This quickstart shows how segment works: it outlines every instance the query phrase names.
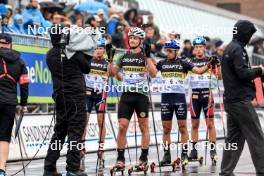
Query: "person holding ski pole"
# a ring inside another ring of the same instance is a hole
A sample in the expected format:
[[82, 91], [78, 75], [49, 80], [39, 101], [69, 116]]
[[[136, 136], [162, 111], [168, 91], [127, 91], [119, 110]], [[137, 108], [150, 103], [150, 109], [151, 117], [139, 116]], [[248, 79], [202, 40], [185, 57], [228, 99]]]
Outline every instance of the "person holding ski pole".
[[[214, 81], [216, 81], [216, 75], [211, 73], [213, 71], [211, 67], [211, 70], [199, 75], [192, 72], [190, 72], [190, 87], [192, 91], [190, 103], [190, 109], [192, 121], [191, 139], [192, 141], [192, 149], [189, 156], [190, 159], [198, 159], [198, 154], [196, 145], [198, 141], [199, 137], [199, 130], [198, 132], [200, 121], [200, 116], [202, 109], [206, 120], [206, 124], [209, 135], [210, 147], [210, 155], [213, 160], [217, 155], [215, 147], [216, 139], [216, 131], [214, 123], [214, 102], [213, 95], [210, 89], [214, 88]], [[209, 64], [207, 63], [212, 62], [214, 67], [219, 67], [218, 70], [220, 70], [220, 65], [218, 59], [215, 57], [211, 57], [205, 56], [205, 49], [206, 41], [204, 37], [198, 37], [193, 40], [193, 44], [195, 53], [195, 57], [190, 60], [194, 66], [201, 67]], [[217, 79], [221, 77], [221, 73], [218, 71]], [[213, 63], [212, 61], [213, 58]]]
[[[104, 58], [106, 43], [106, 39], [101, 37], [100, 36], [97, 40], [97, 47], [96, 47], [93, 59], [91, 60], [91, 64], [90, 73], [85, 75], [86, 89], [86, 109], [87, 121], [86, 123], [88, 124], [91, 112], [93, 107], [95, 107], [95, 110], [97, 114], [97, 118], [99, 130], [99, 146], [98, 157], [102, 161], [102, 165], [104, 165], [104, 160], [103, 156], [104, 150], [104, 144], [106, 132], [105, 123], [104, 125], [105, 112], [105, 108], [104, 110], [100, 110], [100, 106], [102, 102], [102, 98], [103, 92], [106, 87], [109, 74], [108, 73], [108, 68], [107, 70], [108, 64], [107, 59]], [[81, 169], [84, 170], [85, 148], [85, 146], [83, 146], [83, 150], [81, 152], [81, 158], [82, 160], [81, 165]], [[85, 130], [82, 138], [85, 142], [86, 132], [86, 128]], [[121, 75], [118, 74], [116, 78], [121, 81]]]
[[155, 76], [159, 70], [162, 75], [163, 83], [163, 87], [161, 97], [161, 116], [163, 128], [164, 156], [160, 164], [163, 165], [171, 163], [171, 155], [170, 151], [171, 137], [170, 137], [172, 126], [172, 122], [174, 111], [177, 118], [179, 130], [181, 135], [182, 150], [181, 159], [184, 164], [188, 164], [188, 141], [189, 139], [186, 120], [187, 118], [187, 107], [184, 83], [188, 71], [191, 71], [197, 74], [202, 74], [208, 70], [210, 63], [202, 67], [194, 67], [188, 58], [182, 58], [178, 56], [180, 45], [175, 39], [171, 39], [165, 43], [165, 47], [167, 54], [167, 58], [158, 62], [155, 71]]
[[251, 68], [248, 55], [245, 47], [249, 42], [251, 37], [256, 31], [254, 24], [246, 20], [239, 20], [234, 26], [233, 31], [234, 31], [232, 40], [225, 49], [223, 57], [221, 61], [224, 87], [224, 107], [227, 114], [227, 136], [225, 142], [226, 146], [235, 145], [237, 150], [232, 149], [223, 151], [223, 157], [221, 165], [221, 171], [220, 175], [225, 176], [234, 176], [233, 172], [236, 166], [244, 147], [245, 141], [247, 142], [253, 163], [256, 171], [256, 175], [260, 176], [264, 176], [264, 136], [258, 116], [251, 102], [256, 96], [256, 89], [253, 80], [258, 77], [263, 77], [264, 73], [264, 67], [261, 65], [255, 68]]
[[132, 116], [135, 110], [137, 115], [140, 129], [142, 134], [142, 144], [141, 155], [139, 159], [139, 166], [146, 166], [148, 162], [148, 155], [150, 139], [148, 113], [149, 115], [149, 107], [148, 90], [144, 90], [144, 86], [148, 86], [148, 74], [152, 77], [155, 72], [155, 66], [148, 50], [144, 52], [148, 53], [145, 57], [141, 47], [141, 46], [145, 37], [145, 32], [141, 28], [135, 27], [131, 27], [128, 33], [130, 50], [127, 52], [117, 60], [115, 64], [110, 64], [110, 73], [113, 75], [117, 75], [120, 70], [123, 69], [123, 79], [122, 83], [123, 87], [123, 93], [122, 93], [118, 108], [118, 124], [119, 122], [117, 141], [117, 152], [118, 154], [116, 163], [116, 167], [121, 169], [125, 167], [125, 160], [124, 153], [127, 141], [126, 136], [127, 130]]
[[0, 89], [1, 87], [0, 96], [0, 156], [0, 176], [6, 176], [5, 170], [6, 166], [6, 162], [8, 158], [9, 152], [9, 148], [11, 137], [12, 130], [14, 122], [17, 102], [17, 84], [21, 85], [20, 86], [20, 111], [27, 112], [27, 110], [28, 88], [29, 80], [27, 70], [24, 61], [20, 58], [20, 54], [12, 49], [12, 39], [10, 35], [5, 33], [1, 33], [0, 36]]

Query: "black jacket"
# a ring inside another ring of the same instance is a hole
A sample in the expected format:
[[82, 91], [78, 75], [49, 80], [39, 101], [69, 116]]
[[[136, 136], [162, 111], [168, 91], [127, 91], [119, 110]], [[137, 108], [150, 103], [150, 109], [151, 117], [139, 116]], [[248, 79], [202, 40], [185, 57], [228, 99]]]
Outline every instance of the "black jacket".
[[224, 102], [230, 103], [248, 100], [252, 100], [256, 95], [256, 91], [255, 86], [253, 80], [257, 77], [261, 76], [262, 72], [260, 68], [250, 68], [249, 59], [246, 51], [244, 48], [248, 43], [253, 34], [256, 32], [256, 29], [252, 23], [248, 21], [244, 20], [239, 20], [235, 25], [236, 32], [234, 32], [233, 39], [229, 44], [225, 50], [223, 58], [221, 62], [222, 68], [223, 81], [225, 90], [224, 93]]
[[11, 49], [4, 48], [0, 48], [0, 104], [15, 105], [17, 105], [17, 85], [19, 82], [20, 86], [20, 93], [21, 97], [20, 104], [21, 106], [25, 106], [27, 104], [28, 92], [28, 82], [29, 82], [27, 70], [23, 60], [21, 58], [20, 60], [20, 55], [18, 52]]
[[85, 82], [83, 74], [88, 74], [90, 70], [90, 64], [92, 56], [90, 56], [86, 55], [81, 52], [76, 52], [70, 59], [64, 58], [62, 63], [61, 60], [60, 53], [60, 48], [56, 47], [54, 47], [48, 51], [46, 59], [47, 59], [47, 64], [52, 76], [53, 84], [53, 97], [56, 102], [56, 98], [61, 98], [62, 96], [62, 92], [64, 92], [64, 97], [70, 101], [73, 99], [78, 100], [79, 98], [83, 98], [85, 95]]

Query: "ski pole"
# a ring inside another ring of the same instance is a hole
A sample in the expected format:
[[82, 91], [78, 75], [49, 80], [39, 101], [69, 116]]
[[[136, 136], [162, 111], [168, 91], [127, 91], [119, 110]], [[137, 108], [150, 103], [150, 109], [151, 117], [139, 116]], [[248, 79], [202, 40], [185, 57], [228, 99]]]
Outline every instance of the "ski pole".
[[219, 84], [219, 76], [218, 75], [219, 73], [217, 65], [216, 68], [217, 82], [218, 94], [219, 98], [220, 112], [220, 114], [222, 125], [223, 130], [224, 134], [224, 138], [226, 138], [226, 134], [225, 125], [223, 117], [223, 102], [221, 102], [221, 92]]
[[[155, 139], [155, 143], [157, 152], [158, 162], [159, 164], [160, 162], [159, 150], [157, 138], [156, 128], [154, 114], [153, 104], [150, 90], [150, 78], [148, 74], [147, 82], [148, 80], [148, 85], [149, 89], [148, 87], [149, 91], [148, 89], [149, 98], [151, 106], [152, 117], [153, 127]], [[160, 163], [159, 166], [159, 170], [161, 173], [161, 170]]]
[[137, 164], [138, 152], [137, 147], [138, 149], [137, 144], [137, 126], [136, 128], [137, 123], [135, 111], [134, 112], [133, 114], [134, 118], [134, 132], [135, 140], [136, 154], [136, 166]]
[[207, 163], [207, 156], [208, 140], [209, 136], [208, 127], [209, 111], [211, 106], [212, 96], [211, 88], [212, 84], [211, 86], [212, 82], [212, 66], [210, 66], [209, 71], [210, 76], [209, 77], [209, 94], [208, 101], [207, 114], [205, 114], [206, 124], [206, 138], [205, 153], [205, 166]]

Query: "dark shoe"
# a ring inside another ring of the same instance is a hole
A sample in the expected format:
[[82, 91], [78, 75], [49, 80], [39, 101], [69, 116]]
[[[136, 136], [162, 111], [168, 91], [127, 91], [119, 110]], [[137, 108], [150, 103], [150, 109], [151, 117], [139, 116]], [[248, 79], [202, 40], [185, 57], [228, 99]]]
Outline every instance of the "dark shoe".
[[88, 176], [86, 172], [78, 171], [67, 171], [66, 176]]
[[[62, 174], [57, 172], [58, 171], [50, 171], [44, 170], [44, 172], [43, 176], [62, 176]], [[0, 175], [1, 176], [1, 173]]]
[[194, 160], [198, 159], [198, 153], [196, 149], [192, 149], [189, 156], [189, 159], [193, 159]]
[[164, 155], [162, 161], [160, 163], [161, 167], [162, 165], [171, 164], [171, 155], [170, 151], [166, 150], [168, 151], [164, 151]]

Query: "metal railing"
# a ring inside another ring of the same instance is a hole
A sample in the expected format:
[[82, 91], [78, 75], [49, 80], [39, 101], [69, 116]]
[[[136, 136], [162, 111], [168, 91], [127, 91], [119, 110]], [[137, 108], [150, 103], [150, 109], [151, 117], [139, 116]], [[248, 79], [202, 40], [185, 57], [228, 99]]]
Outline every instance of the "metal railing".
[[252, 56], [252, 65], [264, 65], [264, 56], [262, 55], [257, 54], [253, 53]]
[[45, 37], [38, 36], [26, 35], [21, 34], [9, 33], [12, 36], [13, 44], [27, 46], [31, 46], [47, 48], [51, 48], [52, 46], [49, 38]]

